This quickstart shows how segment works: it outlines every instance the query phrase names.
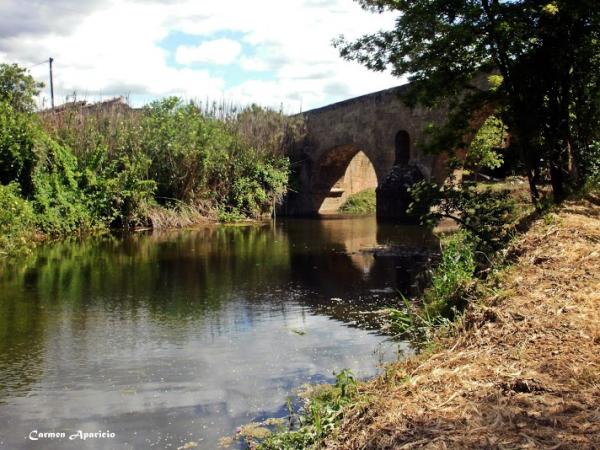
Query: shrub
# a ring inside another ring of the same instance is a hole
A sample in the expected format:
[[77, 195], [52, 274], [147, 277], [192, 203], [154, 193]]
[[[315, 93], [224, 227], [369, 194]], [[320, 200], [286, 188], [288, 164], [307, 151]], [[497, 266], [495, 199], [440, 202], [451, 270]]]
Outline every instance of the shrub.
[[25, 196], [32, 192], [32, 171], [35, 164], [34, 141], [36, 130], [33, 120], [30, 114], [17, 111], [7, 101], [0, 101], [0, 183], [5, 184], [17, 182]]
[[[274, 136], [272, 142], [267, 139], [265, 129], [251, 123], [248, 110], [240, 121], [245, 126], [239, 126], [204, 115], [196, 105], [183, 103], [175, 97], [152, 103], [146, 108], [141, 123], [142, 150], [152, 162], [149, 169], [150, 177], [157, 182], [157, 200], [162, 203], [177, 200], [192, 204], [208, 200], [220, 211], [220, 216], [228, 221], [240, 216], [256, 218], [262, 216], [271, 210], [273, 203], [279, 200], [286, 191], [289, 168], [288, 161], [274, 150], [277, 142], [282, 140], [282, 136]], [[263, 143], [263, 148], [250, 146], [250, 142]], [[244, 136], [237, 134], [239, 130], [243, 130]]]
[[270, 212], [274, 204], [281, 199], [287, 188], [288, 170], [287, 160], [282, 160], [278, 162], [268, 160], [264, 161], [256, 160], [246, 161], [245, 166], [240, 164], [235, 169], [237, 173], [229, 194], [227, 203], [232, 210], [248, 217], [260, 217]]
[[34, 227], [35, 219], [32, 205], [21, 197], [19, 188], [17, 184], [13, 183], [8, 185], [0, 185], [0, 257], [9, 255], [13, 255], [27, 250], [32, 244], [32, 236], [35, 231]]
[[233, 136], [226, 131], [224, 124], [215, 119], [205, 118], [193, 104], [184, 104], [177, 98], [170, 98], [154, 102], [145, 109], [142, 121], [141, 145], [143, 151], [152, 162], [149, 171], [150, 177], [156, 181], [158, 200], [163, 201], [175, 199], [191, 203], [210, 194], [216, 202], [227, 195], [223, 190], [233, 181], [228, 171], [229, 163], [233, 156], [234, 144]]
[[146, 175], [150, 165], [150, 160], [143, 154], [122, 155], [113, 159], [109, 158], [107, 152], [97, 151], [94, 159], [90, 158], [88, 165], [84, 167], [81, 182], [81, 186], [86, 197], [86, 201], [93, 217], [98, 221], [113, 226], [127, 227], [143, 224], [147, 222], [145, 207], [153, 202], [156, 183], [152, 180], [147, 180]]
[[426, 210], [421, 216], [422, 223], [432, 226], [437, 225], [442, 218], [450, 218], [457, 222], [460, 228], [468, 232], [472, 236], [478, 260], [484, 264], [488, 255], [500, 249], [511, 238], [515, 216], [515, 202], [505, 190], [499, 191], [488, 189], [482, 191], [477, 189], [476, 184], [472, 182], [466, 182], [457, 183], [451, 178], [448, 182], [441, 186], [433, 182], [423, 181], [415, 184], [411, 189], [411, 195], [415, 201], [409, 207], [409, 211]]
[[37, 214], [37, 224], [42, 231], [51, 234], [61, 234], [101, 226], [100, 221], [95, 218], [88, 207], [88, 203], [84, 192], [80, 190], [78, 183], [78, 172], [77, 161], [68, 148], [62, 146], [41, 132], [36, 139], [35, 150], [38, 161], [33, 173], [33, 182], [34, 192], [32, 197], [34, 208]]

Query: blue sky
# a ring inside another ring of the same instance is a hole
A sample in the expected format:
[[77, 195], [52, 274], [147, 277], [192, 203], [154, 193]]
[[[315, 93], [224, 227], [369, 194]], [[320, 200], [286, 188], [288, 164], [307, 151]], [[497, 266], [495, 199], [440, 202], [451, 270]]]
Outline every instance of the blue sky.
[[159, 46], [167, 51], [167, 66], [182, 69], [187, 67], [197, 70], [207, 69], [216, 76], [223, 78], [225, 85], [225, 89], [230, 89], [240, 84], [249, 79], [254, 79], [266, 81], [271, 81], [276, 80], [276, 74], [272, 71], [249, 71], [238, 65], [237, 57], [231, 61], [224, 64], [216, 64], [210, 61], [202, 60], [191, 61], [188, 63], [183, 62], [176, 57], [178, 49], [194, 47], [198, 48], [207, 43], [228, 41], [239, 43], [240, 54], [242, 57], [255, 58], [259, 57], [260, 49], [243, 41], [244, 33], [228, 30], [223, 30], [206, 37], [187, 34], [179, 31], [171, 31], [167, 37], [159, 42]]
[[[91, 101], [122, 95], [138, 106], [157, 98], [172, 95], [198, 100], [222, 100], [242, 104], [253, 103], [284, 108], [290, 112], [304, 110], [397, 85], [404, 82], [386, 73], [374, 73], [356, 63], [343, 61], [331, 44], [332, 40], [342, 34], [350, 38], [392, 26], [394, 17], [389, 14], [374, 14], [363, 10], [353, 0], [218, 0], [1, 0], [0, 5], [0, 62], [17, 62], [29, 67], [51, 56], [55, 59], [55, 89], [59, 102], [73, 95]], [[31, 67], [31, 74], [42, 81], [47, 81], [47, 65]], [[39, 101], [47, 103], [48, 93], [45, 89]]]

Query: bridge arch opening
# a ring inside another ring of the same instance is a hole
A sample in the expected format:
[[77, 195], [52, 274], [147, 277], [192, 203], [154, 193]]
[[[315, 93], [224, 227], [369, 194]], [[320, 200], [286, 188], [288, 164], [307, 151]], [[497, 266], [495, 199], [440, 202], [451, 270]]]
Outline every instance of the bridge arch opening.
[[397, 132], [395, 139], [395, 160], [394, 165], [403, 166], [407, 166], [410, 160], [410, 136], [407, 131], [401, 130]]
[[313, 190], [316, 194], [315, 209], [319, 214], [336, 214], [350, 196], [366, 191], [372, 191], [373, 199], [375, 198], [375, 189], [378, 185], [378, 177], [374, 165], [366, 153], [354, 145], [343, 145], [328, 151], [321, 159], [316, 179], [316, 184]]

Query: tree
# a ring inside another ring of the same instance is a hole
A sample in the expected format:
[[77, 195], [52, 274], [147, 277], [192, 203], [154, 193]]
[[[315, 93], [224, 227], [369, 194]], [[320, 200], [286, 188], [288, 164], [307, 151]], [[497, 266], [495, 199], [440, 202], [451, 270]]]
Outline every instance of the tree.
[[503, 156], [497, 151], [503, 147], [504, 143], [507, 138], [506, 127], [500, 119], [492, 114], [484, 123], [474, 137], [469, 146], [466, 159], [466, 164], [470, 167], [474, 167], [477, 171], [483, 168], [494, 169], [500, 167], [503, 163]]
[[[336, 43], [343, 57], [358, 61], [375, 70], [391, 69], [397, 76], [409, 74], [413, 87], [409, 101], [431, 105], [444, 102], [456, 113], [449, 123], [454, 129], [440, 133], [447, 138], [438, 143], [449, 147], [451, 137], [458, 141], [470, 124], [468, 118], [476, 111], [490, 105], [503, 111], [502, 119], [511, 131], [527, 172], [533, 200], [538, 199], [537, 178], [542, 168], [548, 169], [556, 201], [565, 195], [565, 181], [581, 182], [576, 168], [583, 153], [598, 137], [600, 52], [600, 11], [595, 0], [358, 0], [364, 8], [378, 13], [387, 10], [399, 13], [394, 29], [364, 36], [353, 42], [346, 42], [343, 37]], [[493, 74], [493, 82], [484, 88], [474, 82], [482, 73]]]
[[35, 109], [35, 98], [40, 92], [44, 85], [43, 83], [35, 81], [28, 73], [27, 69], [23, 68], [16, 64], [0, 64], [0, 101], [8, 102], [16, 112], [33, 112]]

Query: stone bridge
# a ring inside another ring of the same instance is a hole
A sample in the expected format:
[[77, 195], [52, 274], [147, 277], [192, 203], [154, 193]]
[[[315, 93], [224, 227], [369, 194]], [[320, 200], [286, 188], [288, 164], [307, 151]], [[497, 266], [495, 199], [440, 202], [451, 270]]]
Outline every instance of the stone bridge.
[[441, 182], [449, 175], [448, 154], [435, 155], [425, 154], [419, 150], [419, 143], [425, 139], [425, 130], [428, 124], [443, 124], [447, 117], [447, 109], [431, 109], [419, 106], [412, 108], [405, 105], [400, 96], [410, 85], [404, 85], [398, 87], [366, 95], [305, 112], [307, 138], [304, 145], [293, 158], [300, 164], [298, 191], [290, 195], [282, 213], [290, 215], [312, 215], [334, 213], [350, 195], [371, 188], [377, 188], [377, 214], [379, 218], [402, 219], [405, 200], [400, 198], [392, 192], [386, 192], [386, 184], [390, 185], [390, 177], [396, 176], [411, 181], [421, 178], [432, 179]]

